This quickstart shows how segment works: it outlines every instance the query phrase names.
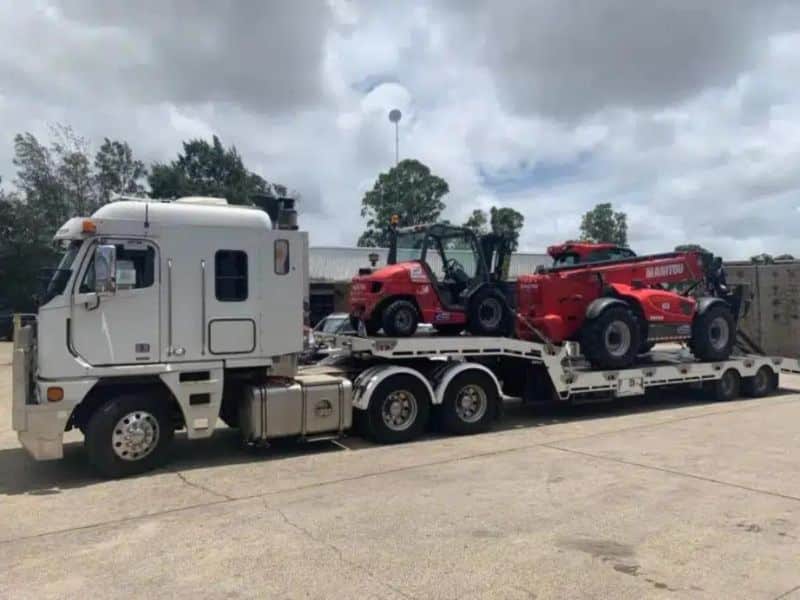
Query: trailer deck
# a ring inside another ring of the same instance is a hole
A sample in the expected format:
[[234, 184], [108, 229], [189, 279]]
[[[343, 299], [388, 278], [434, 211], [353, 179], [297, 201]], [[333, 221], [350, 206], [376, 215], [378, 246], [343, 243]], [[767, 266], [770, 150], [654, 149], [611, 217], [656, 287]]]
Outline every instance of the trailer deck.
[[734, 370], [742, 380], [755, 376], [759, 369], [766, 367], [777, 377], [779, 371], [800, 372], [800, 361], [742, 353], [720, 362], [703, 362], [696, 359], [685, 348], [654, 351], [642, 357], [641, 363], [635, 367], [618, 370], [595, 370], [581, 357], [578, 344], [571, 341], [559, 346], [502, 337], [475, 337], [471, 336], [437, 337], [424, 336], [402, 338], [366, 337], [347, 335], [326, 335], [321, 338], [328, 346], [356, 358], [369, 358], [396, 361], [426, 358], [431, 359], [467, 361], [482, 357], [502, 356], [519, 358], [544, 366], [560, 399], [565, 400], [587, 394], [605, 393], [615, 397], [641, 395], [649, 388], [717, 381], [729, 370]]

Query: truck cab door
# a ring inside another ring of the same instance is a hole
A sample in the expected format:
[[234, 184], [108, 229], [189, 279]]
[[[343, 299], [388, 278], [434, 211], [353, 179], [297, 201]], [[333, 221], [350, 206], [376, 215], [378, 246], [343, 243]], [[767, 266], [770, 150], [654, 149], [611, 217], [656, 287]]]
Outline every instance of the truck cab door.
[[103, 292], [95, 292], [93, 259], [92, 252], [82, 266], [77, 285], [73, 292], [69, 338], [71, 351], [92, 365], [110, 365], [151, 363], [160, 361], [159, 313], [160, 283], [158, 248], [150, 242], [133, 239], [112, 239], [102, 242], [116, 246], [115, 289]]

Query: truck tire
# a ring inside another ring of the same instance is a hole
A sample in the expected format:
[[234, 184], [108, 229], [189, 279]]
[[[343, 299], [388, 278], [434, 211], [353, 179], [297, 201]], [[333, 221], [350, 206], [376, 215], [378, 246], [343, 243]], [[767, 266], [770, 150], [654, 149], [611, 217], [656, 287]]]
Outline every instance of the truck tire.
[[499, 400], [497, 386], [492, 378], [487, 374], [479, 370], [473, 369], [458, 374], [449, 382], [445, 391], [442, 405], [438, 407], [440, 422], [443, 430], [452, 434], [461, 435], [481, 433], [488, 430], [497, 412], [497, 404]]
[[769, 395], [777, 389], [778, 385], [778, 376], [773, 370], [765, 365], [758, 370], [754, 376], [743, 378], [741, 387], [743, 394], [749, 397], [763, 397]]
[[407, 374], [397, 374], [387, 378], [377, 386], [370, 398], [369, 406], [359, 418], [365, 436], [378, 443], [398, 443], [413, 440], [423, 433], [429, 419], [431, 398], [428, 390], [418, 378]]
[[630, 308], [616, 304], [605, 309], [597, 316], [588, 320], [584, 323], [580, 337], [581, 346], [585, 357], [595, 367], [606, 369], [619, 369], [627, 367], [633, 364], [642, 345], [638, 320]]
[[411, 337], [416, 331], [420, 316], [416, 307], [412, 302], [405, 300], [396, 300], [387, 306], [382, 313], [382, 325], [384, 332], [387, 336], [400, 337]]
[[118, 478], [149, 471], [164, 463], [174, 435], [173, 427], [163, 398], [133, 394], [123, 394], [113, 398], [96, 409], [89, 419], [85, 434], [85, 445], [90, 463], [105, 477]]
[[506, 300], [502, 293], [496, 289], [489, 287], [485, 287], [477, 291], [470, 300], [467, 315], [467, 329], [472, 335], [487, 336], [505, 336], [509, 334], [513, 323]]
[[692, 335], [689, 345], [694, 356], [700, 360], [707, 361], [719, 361], [728, 359], [732, 351], [735, 341], [735, 321], [730, 309], [725, 304], [714, 304], [704, 312], [696, 316], [692, 325]]
[[712, 381], [708, 381], [704, 383], [704, 390], [715, 401], [729, 401], [738, 397], [740, 390], [740, 374], [734, 369], [727, 369], [719, 379]]

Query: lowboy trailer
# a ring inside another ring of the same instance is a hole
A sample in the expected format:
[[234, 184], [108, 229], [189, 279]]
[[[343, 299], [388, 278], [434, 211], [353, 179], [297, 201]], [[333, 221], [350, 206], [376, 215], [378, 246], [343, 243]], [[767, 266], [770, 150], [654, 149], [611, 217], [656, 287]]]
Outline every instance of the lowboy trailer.
[[569, 342], [558, 346], [504, 337], [426, 336], [400, 338], [321, 335], [336, 355], [321, 365], [297, 366], [303, 347], [303, 305], [308, 269], [306, 233], [298, 231], [290, 202], [272, 220], [261, 210], [228, 206], [219, 199], [191, 198], [169, 203], [122, 201], [104, 206], [89, 219], [72, 219], [55, 236], [65, 247], [64, 257], [45, 288], [36, 321], [14, 330], [12, 423], [24, 448], [38, 461], [62, 458], [64, 430], [76, 428], [83, 432], [88, 459], [104, 476], [117, 477], [147, 471], [166, 462], [174, 432], [184, 428], [189, 439], [211, 437], [218, 418], [239, 430], [245, 442], [259, 444], [278, 438], [331, 439], [355, 430], [380, 443], [404, 442], [420, 436], [434, 417], [446, 433], [467, 434], [486, 431], [501, 413], [505, 397], [514, 396], [530, 402], [569, 402], [645, 394], [649, 388], [697, 384], [718, 400], [768, 394], [777, 388], [779, 371], [797, 369], [796, 361], [744, 354], [717, 362], [702, 362], [683, 351], [652, 352], [633, 367], [617, 370], [593, 370], [580, 355], [578, 344]]

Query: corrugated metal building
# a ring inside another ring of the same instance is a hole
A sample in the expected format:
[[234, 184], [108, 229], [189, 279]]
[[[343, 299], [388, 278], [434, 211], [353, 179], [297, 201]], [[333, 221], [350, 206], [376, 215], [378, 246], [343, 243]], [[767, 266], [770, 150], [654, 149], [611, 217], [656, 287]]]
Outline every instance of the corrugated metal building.
[[[310, 316], [312, 324], [331, 312], [346, 312], [348, 308], [348, 297], [350, 280], [361, 268], [370, 266], [369, 255], [373, 253], [378, 255], [377, 267], [385, 265], [388, 253], [387, 248], [335, 247], [312, 247], [309, 251], [310, 305]], [[547, 255], [521, 252], [512, 255], [509, 270], [509, 277], [514, 278], [521, 274], [534, 272], [538, 266], [550, 266], [553, 260]], [[468, 268], [472, 253], [465, 252], [459, 260]], [[434, 258], [429, 257], [435, 270]]]

